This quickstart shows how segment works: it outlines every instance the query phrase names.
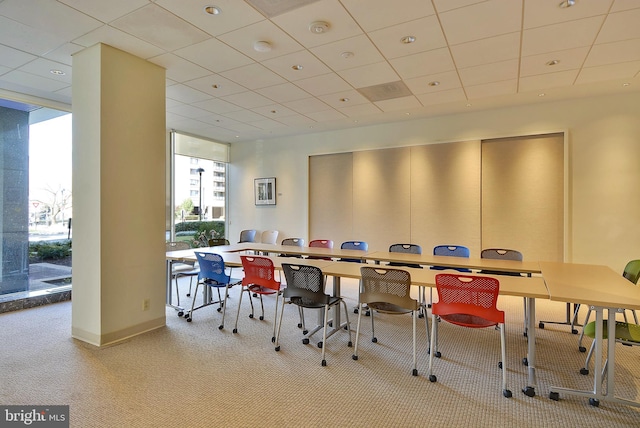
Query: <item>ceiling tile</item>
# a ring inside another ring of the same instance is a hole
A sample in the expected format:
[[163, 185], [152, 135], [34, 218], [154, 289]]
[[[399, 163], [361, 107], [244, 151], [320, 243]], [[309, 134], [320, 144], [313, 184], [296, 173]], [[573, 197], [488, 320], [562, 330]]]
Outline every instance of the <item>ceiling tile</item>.
[[341, 2], [349, 12], [358, 22], [363, 29], [368, 32], [424, 17], [436, 14], [430, 1], [419, 0], [411, 0], [377, 1], [374, 6], [371, 1], [353, 0], [342, 0]]
[[220, 97], [246, 91], [246, 88], [231, 81], [217, 74], [212, 74], [206, 76], [184, 82], [184, 84], [213, 96]]
[[262, 65], [257, 63], [256, 63], [219, 73], [221, 75], [232, 81], [244, 86], [249, 89], [257, 89], [284, 83], [287, 81]]
[[520, 32], [515, 32], [479, 40], [456, 45], [451, 47], [451, 52], [456, 66], [462, 68], [519, 58], [520, 52]]
[[462, 8], [468, 6], [475, 4], [480, 3], [487, 1], [488, 0], [431, 0], [434, 4], [437, 11], [441, 13], [450, 10]]
[[315, 112], [323, 111], [331, 108], [325, 103], [316, 98], [306, 98], [298, 100], [289, 102], [282, 103], [289, 108], [299, 113], [304, 114]]
[[337, 109], [346, 116], [352, 118], [364, 117], [377, 114], [382, 111], [372, 103], [365, 104], [361, 104]]
[[258, 93], [279, 103], [303, 99], [310, 97], [308, 93], [297, 86], [291, 83], [287, 83], [264, 88], [257, 90]]
[[[420, 52], [446, 47], [447, 45], [438, 20], [435, 16], [430, 16], [371, 32], [369, 36], [385, 57], [390, 59], [413, 54]], [[412, 43], [404, 43], [400, 40], [407, 36], [414, 36], [416, 40]]]
[[[218, 39], [222, 41], [256, 61], [263, 61], [272, 58], [284, 55], [304, 49], [301, 45], [270, 21], [264, 20], [253, 24], [218, 36]], [[269, 43], [272, 51], [266, 52], [258, 52], [254, 47], [256, 41], [264, 41]]]
[[465, 87], [465, 91], [469, 100], [484, 98], [491, 98], [497, 96], [512, 94], [515, 94], [517, 89], [517, 80], [512, 80], [510, 81], [503, 81], [473, 86]]
[[[26, 72], [57, 81], [66, 83], [70, 85], [72, 76], [72, 67], [67, 65], [41, 58], [39, 58], [26, 64], [19, 68], [22, 71]], [[51, 74], [51, 70], [56, 70], [63, 71], [64, 75]]]
[[615, 79], [630, 79], [636, 77], [640, 71], [640, 61], [632, 61], [628, 62], [594, 67], [583, 68], [575, 82], [577, 84], [583, 84], [595, 82], [600, 82]]
[[[438, 73], [405, 80], [405, 84], [409, 87], [413, 94], [425, 94], [449, 90], [456, 88], [460, 88], [461, 84], [459, 76], [456, 71], [448, 71], [450, 72]], [[435, 81], [438, 83], [434, 85]]]
[[451, 89], [437, 92], [420, 94], [416, 96], [422, 104], [426, 106], [431, 105], [443, 104], [453, 102], [466, 101], [466, 97], [464, 91], [460, 88], [454, 88], [456, 89]]
[[384, 61], [384, 58], [376, 47], [366, 35], [363, 34], [315, 47], [309, 50], [334, 71], [338, 71]]
[[296, 81], [295, 84], [307, 92], [315, 96], [330, 94], [353, 89], [346, 81], [336, 74], [332, 73], [327, 74], [310, 78]]
[[[328, 43], [357, 35], [362, 33], [361, 29], [340, 3], [338, 0], [322, 0], [273, 18], [272, 21], [297, 40], [304, 46], [308, 48]], [[329, 24], [329, 29], [320, 34], [312, 33], [309, 28], [312, 23], [317, 21], [323, 21]]]
[[460, 76], [463, 86], [471, 86], [494, 82], [515, 79], [518, 77], [519, 61], [515, 59], [496, 63], [488, 64], [461, 69], [459, 71]]
[[148, 60], [153, 63], [161, 66], [168, 70], [166, 72], [166, 77], [176, 81], [177, 82], [185, 82], [205, 76], [210, 75], [210, 71], [184, 59], [172, 54], [166, 54], [151, 58]]
[[604, 44], [594, 45], [591, 50], [584, 65], [586, 67], [590, 67], [611, 64], [618, 62], [634, 61], [640, 59], [640, 39], [632, 39], [630, 40], [622, 41]]
[[[551, 73], [573, 69], [579, 69], [584, 62], [589, 51], [589, 47], [578, 48], [524, 57], [521, 59], [520, 72], [520, 76], [528, 76], [540, 74]], [[553, 60], [560, 61], [555, 65], [547, 65], [548, 62]]]
[[34, 60], [38, 57], [19, 50], [8, 47], [0, 44], [0, 65], [10, 68], [17, 68], [29, 62]]
[[337, 73], [353, 86], [356, 88], [366, 87], [388, 82], [392, 82], [400, 80], [399, 77], [390, 65], [386, 62], [380, 62], [378, 63], [341, 71]]
[[521, 27], [521, 18], [522, 2], [510, 0], [494, 0], [474, 4], [445, 12], [440, 14], [440, 21], [449, 44], [454, 45], [484, 38], [520, 31]]
[[422, 106], [418, 99], [412, 95], [410, 96], [380, 101], [376, 101], [374, 104], [381, 110], [386, 112], [393, 111], [406, 110], [416, 108]]
[[36, 55], [42, 55], [65, 44], [65, 39], [59, 36], [52, 35], [43, 30], [37, 28], [33, 28], [0, 15], [0, 39], [3, 45], [12, 47], [19, 50]]
[[590, 17], [607, 14], [614, 0], [582, 1], [578, 1], [573, 7], [563, 8], [559, 6], [560, 1], [526, 1], [524, 4], [524, 28], [526, 29], [546, 26], [548, 25], [577, 20]]
[[256, 112], [249, 110], [237, 110], [239, 111], [225, 113], [223, 116], [241, 122], [247, 123], [259, 121], [266, 119], [264, 116]]
[[193, 105], [203, 109], [207, 111], [220, 114], [241, 110], [243, 108], [239, 106], [218, 98], [215, 98], [206, 100], [193, 103]]
[[166, 88], [166, 93], [167, 97], [185, 103], [192, 103], [205, 100], [211, 97], [202, 92], [181, 84], [176, 84]]
[[223, 97], [224, 100], [242, 107], [249, 109], [271, 104], [273, 103], [273, 101], [261, 95], [254, 92], [247, 91], [245, 92], [231, 95]]
[[451, 58], [450, 52], [447, 48], [443, 48], [390, 60], [390, 62], [401, 77], [406, 79], [448, 71], [454, 69], [454, 64]]
[[14, 70], [3, 75], [1, 80], [22, 85], [28, 85], [37, 89], [45, 91], [56, 91], [69, 86], [69, 83], [62, 81], [46, 78], [33, 74], [18, 70]]
[[580, 20], [531, 29], [523, 31], [522, 52], [522, 56], [527, 56], [556, 51], [588, 46], [592, 44], [602, 24], [604, 17], [599, 16], [591, 18], [587, 18]]
[[[184, 47], [211, 38], [208, 34], [190, 24], [164, 9], [154, 4], [149, 4], [112, 22], [111, 25], [125, 32], [133, 35], [154, 45], [170, 51]], [[157, 30], [158, 26], [162, 28], [162, 32]]]
[[89, 47], [99, 43], [103, 43], [130, 53], [144, 59], [150, 58], [164, 53], [164, 50], [152, 44], [142, 40], [108, 25], [104, 25], [84, 35], [73, 40], [74, 43], [85, 47]]
[[[307, 50], [300, 51], [285, 55], [276, 58], [263, 61], [262, 64], [280, 76], [291, 81], [295, 81], [325, 74], [331, 71], [330, 69]], [[300, 64], [303, 68], [297, 71], [292, 67]]]
[[367, 99], [355, 90], [350, 90], [328, 95], [324, 95], [317, 97], [330, 106], [337, 109], [343, 108], [347, 106], [370, 103]]
[[312, 112], [305, 114], [314, 120], [318, 122], [324, 122], [328, 121], [344, 119], [346, 116], [340, 112], [334, 109], [330, 109], [317, 112]]
[[623, 13], [613, 13], [608, 16], [607, 17], [599, 33], [595, 43], [598, 44], [640, 38], [640, 9], [630, 10]]
[[280, 104], [273, 104], [252, 109], [253, 111], [271, 119], [278, 120], [282, 117], [291, 116], [296, 114], [296, 112]]
[[107, 1], [97, 0], [58, 0], [58, 1], [101, 21], [107, 23], [131, 12], [148, 4], [149, 0], [111, 0]]
[[[58, 62], [66, 64], [70, 66], [72, 65], [72, 55], [86, 48], [82, 46], [77, 44], [71, 43], [67, 43], [57, 48], [48, 52], [43, 56], [47, 59]], [[0, 59], [2, 56], [0, 53]]]
[[575, 82], [578, 72], [578, 70], [568, 70], [566, 71], [526, 77], [521, 78], [518, 92], [522, 93], [522, 92], [542, 90], [564, 86], [571, 85]]
[[312, 124], [316, 123], [316, 121], [306, 116], [299, 114], [295, 114], [293, 115], [279, 118], [278, 120], [284, 124], [291, 126], [298, 126]]
[[254, 63], [252, 59], [216, 39], [211, 38], [174, 51], [174, 54], [208, 69], [214, 72], [219, 72], [224, 71]]

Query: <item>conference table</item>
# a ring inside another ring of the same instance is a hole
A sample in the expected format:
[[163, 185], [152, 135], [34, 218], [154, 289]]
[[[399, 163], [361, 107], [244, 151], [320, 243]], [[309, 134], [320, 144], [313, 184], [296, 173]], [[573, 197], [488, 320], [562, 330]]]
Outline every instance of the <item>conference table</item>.
[[606, 266], [550, 262], [540, 262], [541, 271], [549, 292], [549, 298], [553, 301], [572, 302], [590, 306], [595, 310], [596, 320], [594, 383], [593, 390], [589, 391], [578, 390], [570, 388], [551, 386], [549, 398], [558, 401], [560, 392], [580, 396], [589, 397], [589, 403], [594, 406], [598, 406], [601, 400], [640, 407], [640, 403], [616, 397], [615, 392], [615, 322], [607, 322], [607, 344], [606, 353], [608, 360], [606, 384], [607, 389], [603, 390], [601, 374], [603, 368], [604, 310], [607, 310], [609, 320], [615, 320], [615, 314], [618, 309], [631, 309], [640, 310], [640, 294], [637, 287], [622, 276]]
[[[275, 269], [281, 269], [282, 263], [307, 264], [319, 267], [325, 275], [333, 277], [333, 295], [339, 296], [341, 292], [340, 285], [340, 278], [360, 279], [360, 268], [364, 263], [371, 262], [378, 264], [391, 262], [432, 266], [442, 266], [448, 268], [464, 268], [476, 270], [485, 270], [522, 273], [529, 276], [499, 276], [500, 286], [500, 294], [513, 296], [524, 297], [527, 303], [528, 319], [528, 345], [526, 361], [528, 369], [528, 385], [521, 390], [529, 397], [535, 396], [536, 379], [535, 370], [535, 300], [539, 298], [549, 299], [549, 295], [543, 279], [539, 275], [540, 269], [537, 262], [528, 262], [487, 259], [477, 259], [389, 252], [333, 249], [310, 247], [287, 246], [255, 243], [243, 243], [229, 245], [187, 250], [171, 251], [166, 254], [168, 276], [171, 271], [171, 263], [175, 261], [195, 261], [194, 251], [214, 252], [223, 256], [226, 266], [233, 267], [241, 266], [240, 254], [268, 254], [273, 261]], [[447, 271], [406, 267], [396, 267], [410, 272], [412, 285], [420, 287], [435, 287], [435, 275]], [[178, 309], [180, 315], [184, 310], [171, 305], [172, 285], [169, 275], [167, 285], [167, 305]], [[333, 314], [334, 333], [341, 325], [339, 308], [335, 308]], [[280, 257], [280, 254], [320, 257], [323, 259]], [[337, 261], [341, 259], [359, 260], [363, 263], [350, 263]]]

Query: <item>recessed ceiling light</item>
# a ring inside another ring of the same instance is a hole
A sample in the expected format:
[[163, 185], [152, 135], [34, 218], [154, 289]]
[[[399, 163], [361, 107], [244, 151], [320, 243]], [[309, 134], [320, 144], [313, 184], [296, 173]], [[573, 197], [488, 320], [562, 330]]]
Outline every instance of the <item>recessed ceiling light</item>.
[[327, 22], [321, 21], [316, 21], [311, 23], [309, 27], [309, 31], [315, 34], [321, 34], [327, 32], [329, 29], [329, 25]]
[[440, 82], [438, 81], [430, 81], [432, 82], [428, 82], [428, 86], [430, 86], [434, 87], [440, 85]]
[[416, 41], [416, 39], [414, 36], [408, 35], [410, 36], [406, 36], [400, 39], [403, 44], [408, 44], [412, 43]]
[[559, 64], [560, 61], [555, 59], [553, 60], [551, 60], [546, 63], [547, 66], [553, 66]]
[[298, 71], [303, 69], [304, 67], [301, 65], [297, 64], [297, 65], [292, 66], [292, 69]]
[[547, 94], [543, 93], [539, 93], [538, 95], [539, 97], [543, 97]]
[[219, 7], [211, 5], [210, 5], [203, 7], [204, 12], [210, 15], [217, 15], [221, 13], [221, 9]]
[[212, 84], [211, 86], [213, 87], [211, 88], [218, 89], [221, 87], [219, 84]]
[[346, 51], [348, 52], [342, 52], [341, 55], [342, 58], [347, 59], [351, 58], [355, 55], [354, 54], [353, 52]]
[[271, 110], [270, 113], [275, 114], [277, 113], [277, 110]]
[[559, 2], [559, 7], [562, 8], [567, 8], [571, 7], [575, 5], [575, 0], [565, 0], [560, 3]]
[[626, 82], [622, 84], [623, 87], [627, 87], [630, 86], [630, 83]]
[[58, 69], [51, 69], [50, 72], [52, 74], [60, 76], [66, 75], [67, 74], [63, 71]]
[[349, 100], [349, 98], [348, 98], [344, 97], [346, 98], [342, 98], [338, 101], [344, 102], [348, 102]]
[[255, 41], [253, 45], [254, 50], [258, 52], [269, 52], [273, 49], [272, 48], [271, 44], [267, 41]]
[[406, 112], [406, 113], [404, 114], [408, 116], [412, 114], [410, 112]]
[[466, 106], [466, 107], [470, 107], [473, 105], [471, 103], [467, 103]]

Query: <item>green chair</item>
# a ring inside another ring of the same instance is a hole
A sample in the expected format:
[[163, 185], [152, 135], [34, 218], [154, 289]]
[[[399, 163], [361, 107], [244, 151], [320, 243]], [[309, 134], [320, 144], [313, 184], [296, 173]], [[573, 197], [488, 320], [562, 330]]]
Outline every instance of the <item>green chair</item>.
[[[615, 338], [616, 342], [629, 346], [640, 346], [640, 327], [635, 310], [633, 313], [635, 323], [627, 323], [626, 310], [624, 313], [625, 322], [616, 321], [615, 330]], [[632, 260], [626, 265], [622, 276], [632, 283], [637, 285], [640, 278], [640, 260]], [[595, 339], [596, 321], [588, 322], [592, 309], [590, 308], [587, 315], [580, 340], [585, 336]], [[584, 375], [589, 375], [589, 364], [595, 348], [595, 341], [594, 339], [586, 359], [585, 365], [579, 372]], [[607, 320], [604, 320], [603, 330], [603, 338], [608, 340], [607, 333]], [[608, 361], [604, 363], [602, 378], [604, 378], [607, 368]], [[587, 349], [582, 346], [580, 341], [579, 346], [579, 350], [584, 353]]]

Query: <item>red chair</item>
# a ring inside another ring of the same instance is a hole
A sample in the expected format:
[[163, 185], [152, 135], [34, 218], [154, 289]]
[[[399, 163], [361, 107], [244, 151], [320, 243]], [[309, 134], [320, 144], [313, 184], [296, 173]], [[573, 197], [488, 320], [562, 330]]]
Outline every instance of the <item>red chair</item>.
[[[332, 240], [328, 240], [318, 239], [319, 240], [314, 240], [310, 241], [309, 246], [309, 247], [324, 248], [332, 249], [333, 247], [333, 242]], [[310, 256], [306, 257], [309, 259], [313, 259], [332, 260], [330, 257]]]
[[496, 306], [499, 290], [499, 282], [496, 278], [454, 274], [437, 274], [435, 280], [439, 301], [432, 304], [432, 325], [429, 362], [429, 381], [436, 382], [436, 376], [432, 374], [433, 355], [440, 356], [437, 347], [438, 324], [437, 317], [444, 321], [457, 325], [470, 328], [498, 327], [501, 335], [501, 355], [502, 361], [498, 364], [502, 371], [502, 385], [503, 395], [508, 398], [512, 396], [511, 391], [506, 388], [506, 356], [504, 318], [504, 311], [498, 310]]
[[238, 333], [237, 325], [242, 301], [243, 292], [247, 292], [249, 296], [251, 307], [251, 313], [248, 318], [254, 318], [254, 308], [252, 298], [252, 294], [259, 296], [261, 305], [261, 313], [260, 320], [264, 320], [264, 309], [262, 295], [276, 295], [276, 300], [274, 322], [274, 328], [271, 342], [275, 342], [276, 326], [276, 318], [278, 311], [278, 298], [282, 287], [281, 282], [275, 279], [275, 271], [273, 261], [266, 257], [241, 255], [241, 259], [244, 272], [244, 277], [242, 281], [242, 287], [239, 300], [235, 326], [233, 333]]

